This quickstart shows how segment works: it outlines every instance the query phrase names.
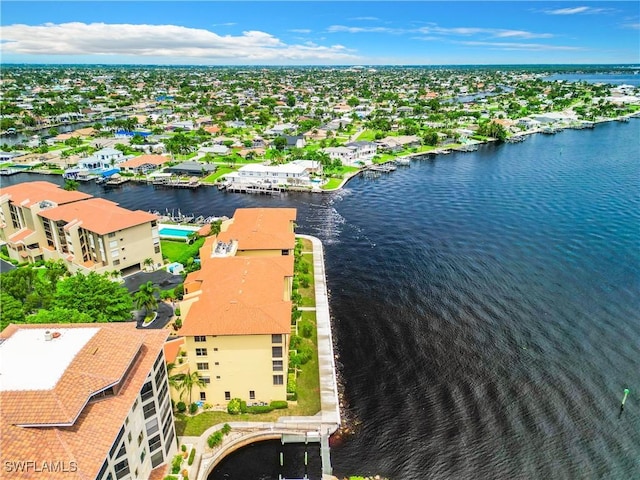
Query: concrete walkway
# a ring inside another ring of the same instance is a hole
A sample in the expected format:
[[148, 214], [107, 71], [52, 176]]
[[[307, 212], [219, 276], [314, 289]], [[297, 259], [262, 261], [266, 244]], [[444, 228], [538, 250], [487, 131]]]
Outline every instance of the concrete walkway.
[[[302, 307], [301, 310], [316, 310], [318, 346], [318, 359], [320, 375], [320, 389], [321, 411], [313, 416], [282, 416], [275, 422], [228, 422], [233, 429], [223, 440], [222, 444], [211, 450], [207, 444], [207, 437], [222, 428], [223, 424], [213, 426], [197, 437], [184, 436], [179, 438], [180, 444], [189, 444], [196, 447], [195, 461], [189, 470], [189, 479], [205, 480], [216, 465], [229, 453], [255, 442], [271, 439], [280, 439], [283, 434], [295, 434], [320, 441], [321, 436], [326, 438], [340, 427], [340, 415], [334, 354], [325, 270], [323, 246], [318, 238], [306, 235], [298, 235], [296, 237], [311, 240], [313, 248], [314, 275], [316, 307]], [[324, 479], [335, 478], [329, 475], [331, 470], [330, 461], [326, 454]]]

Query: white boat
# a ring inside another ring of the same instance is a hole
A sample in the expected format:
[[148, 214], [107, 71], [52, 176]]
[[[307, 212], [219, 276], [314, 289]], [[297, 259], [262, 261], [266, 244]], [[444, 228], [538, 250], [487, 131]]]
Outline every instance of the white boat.
[[403, 158], [399, 158], [395, 161], [398, 166], [410, 166], [411, 164], [411, 159], [408, 157], [401, 157]]

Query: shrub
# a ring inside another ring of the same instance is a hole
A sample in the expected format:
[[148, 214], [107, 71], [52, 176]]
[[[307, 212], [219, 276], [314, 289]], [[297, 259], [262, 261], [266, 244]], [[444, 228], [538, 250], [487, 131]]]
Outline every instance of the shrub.
[[231, 426], [227, 423], [225, 423], [222, 428], [221, 430], [224, 435], [227, 435], [231, 430]]
[[313, 325], [309, 323], [304, 323], [301, 328], [303, 337], [307, 338], [311, 338], [313, 334]]
[[302, 340], [301, 336], [293, 335], [290, 340], [290, 349], [294, 350], [297, 349], [300, 344]]
[[196, 449], [194, 448], [192, 448], [189, 455], [188, 461], [188, 465], [191, 466], [193, 463], [195, 457]]
[[172, 467], [171, 472], [172, 474], [176, 474], [180, 472], [180, 468], [182, 463], [183, 457], [180, 455], [175, 455], [172, 461]]
[[181, 451], [184, 452], [188, 451], [187, 450], [186, 444], [185, 446], [184, 443], [181, 447]]
[[207, 442], [209, 447], [212, 448], [218, 445], [222, 442], [223, 436], [223, 435], [221, 431], [216, 431], [208, 437]]
[[181, 473], [182, 473], [183, 480], [188, 480], [188, 471], [187, 469], [183, 469]]
[[183, 284], [178, 284], [174, 289], [174, 293], [175, 297], [179, 300], [182, 300], [184, 293], [184, 288]]
[[180, 317], [181, 315], [181, 311], [179, 307], [176, 307], [174, 312], [177, 317]]
[[189, 411], [192, 415], [196, 413], [199, 407], [197, 403], [194, 402], [189, 405]]
[[244, 414], [245, 413], [247, 413], [247, 406], [246, 401], [242, 400], [241, 399], [240, 406], [240, 412]]
[[206, 410], [208, 410], [212, 408], [214, 406], [210, 405], [212, 404], [206, 403], [203, 405], [203, 409]]
[[309, 278], [305, 275], [306, 276], [301, 276], [300, 281], [300, 285], [304, 288], [309, 288], [310, 284], [310, 282]]
[[289, 373], [287, 377], [287, 393], [296, 393], [297, 391], [296, 378], [295, 373]]
[[274, 408], [268, 405], [263, 405], [265, 406], [255, 406], [247, 407], [247, 411], [251, 414], [255, 414], [268, 413], [274, 410]]
[[292, 282], [292, 288], [293, 290], [297, 290], [299, 287], [299, 280], [296, 278], [294, 278]]
[[181, 401], [179, 401], [176, 406], [177, 410], [179, 413], [183, 413], [185, 412], [187, 408], [185, 403]]
[[270, 401], [270, 406], [274, 409], [284, 409], [288, 408], [288, 402], [286, 401], [272, 401], [271, 403]]
[[227, 412], [232, 415], [236, 415], [240, 413], [241, 413], [241, 399], [237, 398], [232, 398], [229, 402], [227, 406]]

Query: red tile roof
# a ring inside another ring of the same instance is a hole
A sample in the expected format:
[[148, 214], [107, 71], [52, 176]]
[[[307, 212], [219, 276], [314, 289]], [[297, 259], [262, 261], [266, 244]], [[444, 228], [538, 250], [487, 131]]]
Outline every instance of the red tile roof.
[[93, 198], [88, 200], [52, 208], [39, 212], [40, 216], [56, 221], [71, 222], [75, 220], [79, 222], [81, 227], [101, 235], [143, 224], [157, 219], [157, 216], [140, 210], [132, 211], [119, 207], [116, 203], [100, 198]]
[[119, 164], [120, 167], [125, 168], [136, 168], [146, 164], [160, 166], [171, 161], [169, 157], [158, 155], [154, 155], [144, 154]]
[[165, 361], [168, 363], [174, 363], [182, 346], [184, 343], [184, 338], [180, 338], [172, 340], [166, 342], [163, 348], [164, 348]]
[[236, 210], [233, 217], [233, 221], [225, 232], [221, 232], [218, 236], [218, 240], [228, 242], [233, 239], [238, 240], [238, 250], [270, 250], [293, 249], [295, 245], [295, 236], [293, 225], [296, 219], [297, 212], [295, 208], [242, 208]]
[[199, 270], [188, 275], [184, 284], [193, 282], [201, 284], [201, 292], [198, 299], [190, 308], [180, 331], [181, 335], [244, 335], [290, 333], [290, 325], [292, 302], [285, 299], [286, 278], [293, 276], [294, 257], [290, 256], [256, 257], [245, 256], [221, 258], [213, 258]]
[[[11, 478], [84, 479], [95, 478], [160, 352], [168, 334], [167, 330], [138, 330], [133, 323], [121, 324], [10, 325], [0, 334], [0, 338], [8, 339], [19, 329], [49, 328], [53, 331], [77, 328], [96, 328], [100, 329], [75, 356], [54, 388], [50, 390], [0, 391], [0, 432], [0, 448], [3, 460], [32, 460], [41, 463], [45, 461], [76, 462], [77, 468], [36, 474], [33, 470], [12, 473]], [[116, 395], [87, 404], [88, 397], [94, 392], [122, 378], [130, 363], [132, 365]], [[18, 427], [18, 423], [46, 423], [50, 422], [72, 422], [72, 426]]]
[[24, 182], [16, 185], [0, 188], [0, 197], [4, 195], [9, 195], [11, 203], [18, 205], [24, 205], [28, 207], [40, 202], [47, 200], [59, 205], [65, 204], [76, 201], [91, 198], [91, 195], [77, 191], [67, 191], [52, 183], [44, 181], [34, 181], [30, 182]]

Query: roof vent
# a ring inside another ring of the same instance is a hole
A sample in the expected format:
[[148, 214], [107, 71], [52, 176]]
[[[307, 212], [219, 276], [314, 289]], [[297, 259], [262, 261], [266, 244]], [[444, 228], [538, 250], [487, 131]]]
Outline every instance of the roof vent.
[[46, 330], [44, 335], [45, 341], [51, 341], [53, 338], [53, 334], [48, 330]]

